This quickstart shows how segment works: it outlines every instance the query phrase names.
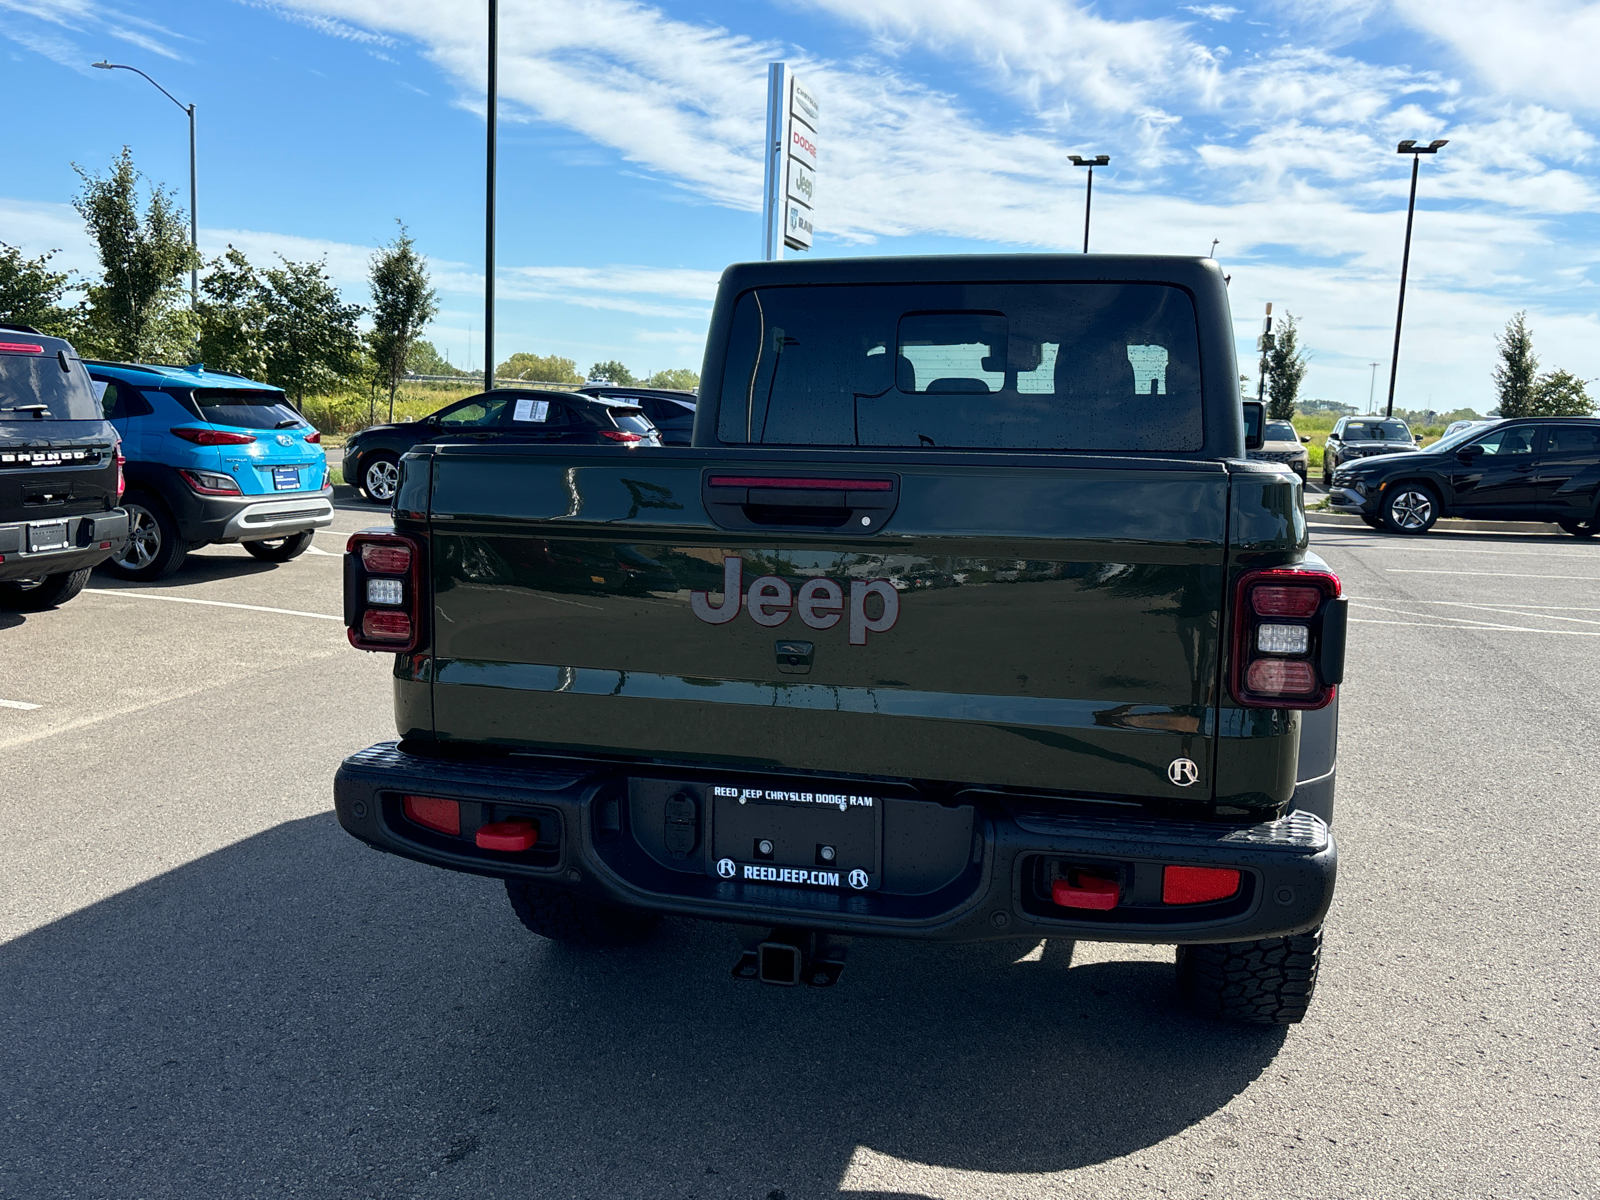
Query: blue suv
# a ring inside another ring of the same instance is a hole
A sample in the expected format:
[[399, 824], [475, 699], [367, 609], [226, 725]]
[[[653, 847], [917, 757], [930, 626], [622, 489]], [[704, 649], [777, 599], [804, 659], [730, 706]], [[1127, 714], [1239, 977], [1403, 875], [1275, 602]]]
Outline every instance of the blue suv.
[[295, 412], [280, 389], [200, 366], [174, 367], [89, 361], [85, 364], [101, 395], [102, 410], [120, 435], [126, 462], [127, 491], [123, 503], [131, 523], [126, 547], [104, 565], [113, 575], [146, 582], [178, 570], [189, 550], [211, 543], [240, 543], [254, 558], [284, 563], [307, 550], [316, 530], [333, 523], [332, 491], [320, 434]]

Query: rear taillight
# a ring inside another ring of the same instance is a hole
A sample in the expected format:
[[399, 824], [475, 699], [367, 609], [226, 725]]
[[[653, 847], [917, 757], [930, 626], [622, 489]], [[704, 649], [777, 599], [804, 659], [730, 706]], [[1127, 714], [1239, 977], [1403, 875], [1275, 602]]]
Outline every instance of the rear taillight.
[[635, 433], [609, 430], [600, 430], [601, 436], [616, 442], [627, 443], [638, 443], [643, 440], [642, 436]]
[[224, 431], [200, 427], [175, 427], [168, 430], [172, 435], [201, 446], [250, 444], [257, 440], [254, 435]]
[[1314, 709], [1330, 704], [1343, 673], [1346, 605], [1338, 578], [1329, 571], [1307, 568], [1281, 568], [1246, 572], [1236, 583], [1230, 687], [1234, 700], [1247, 707]]
[[423, 644], [426, 596], [423, 581], [421, 540], [409, 536], [385, 531], [365, 531], [354, 534], [347, 545], [344, 580], [344, 615], [349, 640], [354, 647], [364, 650], [397, 653], [413, 653]]
[[315, 431], [305, 436], [304, 441], [308, 443], [320, 443], [322, 439], [322, 435], [320, 431]]
[[126, 461], [125, 456], [119, 452], [116, 457], [117, 469], [116, 487], [118, 500], [120, 501], [125, 491], [125, 487], [124, 466]]
[[236, 481], [229, 476], [218, 473], [180, 468], [177, 472], [194, 492], [204, 495], [241, 495], [240, 489]]

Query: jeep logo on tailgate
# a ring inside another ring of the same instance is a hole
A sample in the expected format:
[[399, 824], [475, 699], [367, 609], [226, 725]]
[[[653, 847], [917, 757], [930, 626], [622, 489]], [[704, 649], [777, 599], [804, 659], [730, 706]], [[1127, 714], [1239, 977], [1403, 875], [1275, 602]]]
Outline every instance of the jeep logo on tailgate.
[[[691, 591], [690, 602], [695, 617], [708, 624], [721, 625], [736, 619], [742, 606], [754, 622], [770, 629], [783, 625], [795, 611], [806, 627], [825, 631], [840, 623], [848, 611], [849, 645], [866, 645], [868, 633], [888, 632], [897, 622], [899, 607], [898, 592], [887, 579], [849, 580], [848, 610], [842, 582], [826, 578], [811, 578], [801, 585], [797, 595], [789, 582], [775, 575], [758, 576], [745, 592], [742, 583], [742, 557], [732, 556], [724, 558], [723, 600], [719, 606], [711, 605], [709, 591]], [[867, 598], [875, 594], [881, 598], [882, 612], [874, 619], [867, 615]]]

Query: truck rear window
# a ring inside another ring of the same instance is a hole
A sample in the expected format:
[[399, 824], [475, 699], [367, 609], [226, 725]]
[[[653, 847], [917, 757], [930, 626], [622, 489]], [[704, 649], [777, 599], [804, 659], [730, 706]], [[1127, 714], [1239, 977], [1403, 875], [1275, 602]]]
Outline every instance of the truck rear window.
[[798, 286], [755, 289], [736, 301], [719, 411], [719, 436], [723, 442], [778, 445], [1141, 451], [1198, 451], [1203, 441], [1198, 335], [1192, 300], [1179, 288], [1158, 284], [998, 283], [990, 284]]
[[[101, 410], [88, 375], [78, 360], [69, 359], [71, 371], [63, 371], [55, 353], [45, 355], [42, 350], [38, 353], [17, 354], [0, 352], [0, 420], [12, 421], [35, 418], [32, 411], [23, 412], [5, 411], [24, 406], [45, 405], [44, 419], [67, 420], [101, 419]], [[27, 342], [26, 336], [17, 336], [18, 341]]]
[[228, 388], [224, 389], [194, 389], [192, 396], [204, 418], [210, 423], [250, 429], [270, 429], [300, 427], [306, 423], [288, 404], [284, 393], [269, 389], [255, 390]]

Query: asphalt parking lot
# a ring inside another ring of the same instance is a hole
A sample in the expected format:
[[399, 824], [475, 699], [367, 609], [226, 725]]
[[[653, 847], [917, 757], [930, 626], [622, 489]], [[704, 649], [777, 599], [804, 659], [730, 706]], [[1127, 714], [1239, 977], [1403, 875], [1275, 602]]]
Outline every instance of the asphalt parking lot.
[[0, 1197], [56, 1197], [1003, 1197], [1547, 1197], [1600, 1195], [1600, 856], [1593, 830], [1600, 807], [1600, 545], [1562, 536], [1435, 535], [1411, 542], [1351, 527], [1318, 527], [1313, 540], [1354, 599], [1336, 828], [1343, 852], [1322, 983], [1309, 1021], [1288, 1031], [1223, 1027], [1176, 1008], [1169, 950], [1084, 944], [1073, 957], [1027, 944], [942, 949], [859, 941], [839, 987], [787, 991], [730, 981], [735, 937], [718, 925], [676, 922], [645, 948], [581, 954], [526, 935], [493, 881], [447, 874], [368, 851], [336, 828], [330, 777], [342, 755], [392, 735], [387, 658], [349, 650], [338, 617], [342, 536], [381, 515], [349, 501], [309, 555], [278, 567], [232, 548], [202, 549], [175, 578], [138, 587], [95, 576], [89, 593], [56, 613], [0, 616], [0, 880]]

